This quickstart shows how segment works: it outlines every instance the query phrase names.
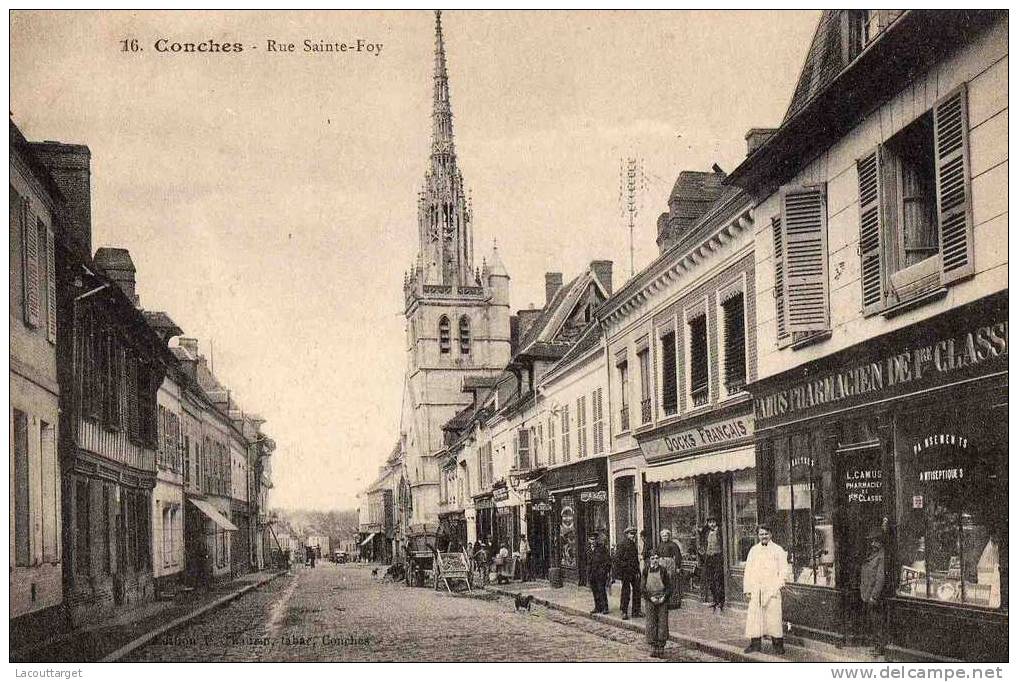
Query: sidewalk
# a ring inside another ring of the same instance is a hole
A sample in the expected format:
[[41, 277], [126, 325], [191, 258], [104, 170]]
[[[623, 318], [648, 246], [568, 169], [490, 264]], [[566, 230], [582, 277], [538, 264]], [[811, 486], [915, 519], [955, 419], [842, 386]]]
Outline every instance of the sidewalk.
[[[670, 641], [695, 648], [706, 653], [736, 662], [816, 662], [835, 663], [858, 662], [882, 662], [882, 659], [872, 656], [866, 648], [858, 647], [839, 648], [824, 642], [803, 639], [789, 635], [785, 640], [786, 655], [779, 657], [771, 654], [768, 640], [764, 640], [762, 653], [745, 654], [743, 650], [749, 642], [744, 638], [745, 608], [728, 608], [721, 614], [715, 614], [710, 607], [687, 594], [681, 609], [670, 611]], [[590, 614], [593, 603], [590, 589], [566, 583], [562, 588], [552, 588], [545, 579], [524, 583], [515, 582], [508, 585], [488, 585], [486, 589], [507, 596], [532, 595], [535, 602], [552, 609], [638, 632], [645, 632], [644, 618], [633, 618], [623, 622], [619, 608], [619, 587], [617, 582], [609, 596], [610, 615]]]
[[281, 575], [285, 575], [285, 571], [268, 570], [241, 576], [230, 582], [200, 593], [184, 602], [164, 601], [147, 602], [101, 623], [85, 626], [10, 652], [10, 662], [111, 662], [163, 633], [228, 602], [255, 588], [260, 586]]

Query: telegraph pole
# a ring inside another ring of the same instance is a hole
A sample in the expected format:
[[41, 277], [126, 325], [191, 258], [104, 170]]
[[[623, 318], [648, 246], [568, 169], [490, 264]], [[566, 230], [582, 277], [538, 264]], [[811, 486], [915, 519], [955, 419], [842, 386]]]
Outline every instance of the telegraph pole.
[[634, 237], [634, 225], [641, 208], [642, 196], [646, 186], [646, 180], [642, 158], [634, 157], [628, 157], [620, 160], [620, 181], [619, 202], [621, 215], [628, 216], [630, 263], [630, 278], [635, 274]]

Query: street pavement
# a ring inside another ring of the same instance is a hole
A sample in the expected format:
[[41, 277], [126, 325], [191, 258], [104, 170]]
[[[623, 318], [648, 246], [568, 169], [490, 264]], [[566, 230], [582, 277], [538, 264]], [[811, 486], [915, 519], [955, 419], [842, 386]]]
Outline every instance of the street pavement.
[[[183, 627], [167, 633], [121, 660], [139, 662], [225, 661], [229, 662], [366, 661], [470, 661], [493, 662], [520, 661], [652, 661], [641, 634], [533, 605], [530, 611], [515, 611], [513, 600], [479, 590], [464, 596], [382, 582], [371, 574], [371, 567], [357, 564], [340, 565], [322, 562], [313, 569], [301, 567], [293, 575], [278, 578]], [[707, 662], [720, 660], [698, 651], [668, 644], [666, 660]]]

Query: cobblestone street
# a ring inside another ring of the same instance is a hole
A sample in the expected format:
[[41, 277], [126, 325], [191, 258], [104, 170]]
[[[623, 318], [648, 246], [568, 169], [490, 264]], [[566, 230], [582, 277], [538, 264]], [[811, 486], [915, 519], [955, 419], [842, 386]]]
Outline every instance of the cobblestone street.
[[[297, 568], [296, 575], [279, 578], [188, 625], [165, 635], [127, 657], [127, 661], [536, 661], [651, 661], [640, 634], [534, 606], [530, 612], [516, 612], [512, 600], [477, 591], [471, 596], [450, 595], [427, 588], [408, 588], [400, 584], [384, 584], [372, 576], [368, 566], [321, 563], [314, 569]], [[718, 659], [669, 644], [666, 654], [671, 661], [713, 661]]]

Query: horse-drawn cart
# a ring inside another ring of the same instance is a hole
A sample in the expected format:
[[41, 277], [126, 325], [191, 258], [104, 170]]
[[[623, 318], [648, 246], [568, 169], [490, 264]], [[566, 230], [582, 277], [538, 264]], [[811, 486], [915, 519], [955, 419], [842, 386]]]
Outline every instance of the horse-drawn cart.
[[405, 554], [405, 585], [422, 587], [429, 583], [436, 589], [438, 588], [438, 572], [436, 568], [435, 535], [428, 534], [412, 536], [408, 541]]

